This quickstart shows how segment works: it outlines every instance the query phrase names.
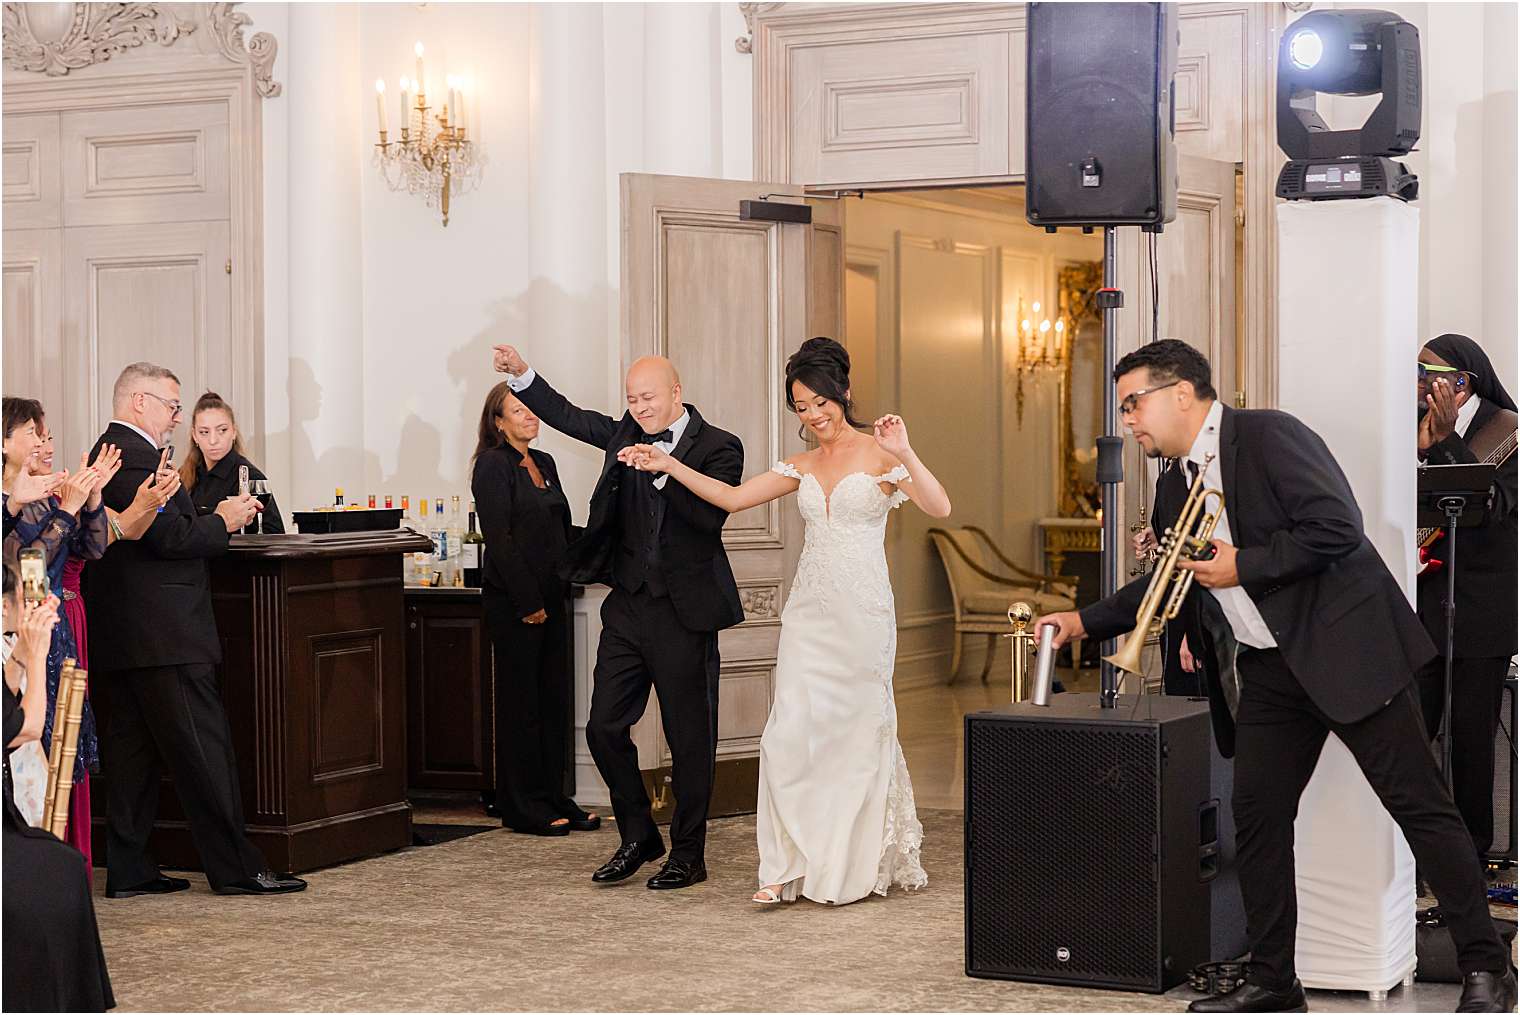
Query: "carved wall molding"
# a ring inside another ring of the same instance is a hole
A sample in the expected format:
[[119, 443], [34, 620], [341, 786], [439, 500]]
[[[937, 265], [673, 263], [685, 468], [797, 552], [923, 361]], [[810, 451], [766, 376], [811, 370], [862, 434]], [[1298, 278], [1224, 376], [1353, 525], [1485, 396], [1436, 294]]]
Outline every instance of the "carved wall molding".
[[736, 38], [734, 45], [737, 52], [744, 54], [752, 53], [754, 29], [756, 15], [776, 9], [783, 5], [778, 2], [770, 3], [739, 3], [738, 6], [744, 18], [746, 26], [746, 35]]
[[210, 32], [218, 52], [231, 63], [250, 67], [258, 95], [271, 98], [280, 95], [283, 87], [271, 77], [279, 43], [269, 32], [259, 32], [245, 43], [244, 30], [252, 19], [248, 14], [235, 10], [236, 3], [182, 4], [160, 3], [75, 3], [69, 27], [57, 38], [40, 38], [33, 29], [26, 3], [3, 4], [3, 47], [0, 56], [8, 68], [55, 77], [109, 61], [114, 57], [150, 43], [168, 47], [203, 28]]

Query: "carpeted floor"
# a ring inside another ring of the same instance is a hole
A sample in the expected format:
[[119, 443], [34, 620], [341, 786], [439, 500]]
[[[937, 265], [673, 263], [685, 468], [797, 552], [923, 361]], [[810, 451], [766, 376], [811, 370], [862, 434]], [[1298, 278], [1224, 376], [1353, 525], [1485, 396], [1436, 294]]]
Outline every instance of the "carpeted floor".
[[[121, 1010], [506, 1010], [1181, 1011], [1190, 995], [1150, 996], [970, 979], [964, 975], [962, 945], [961, 816], [951, 811], [924, 811], [929, 887], [834, 909], [806, 902], [764, 909], [749, 903], [756, 862], [752, 816], [712, 822], [709, 834], [710, 881], [693, 889], [656, 894], [636, 879], [607, 888], [591, 885], [588, 874], [617, 846], [613, 829], [548, 840], [498, 830], [315, 872], [305, 894], [267, 899], [217, 897], [196, 874], [190, 893], [110, 901], [97, 894], [98, 921]], [[1452, 1010], [1455, 988], [1421, 988], [1372, 1007], [1360, 996], [1315, 994], [1315, 1010]]]

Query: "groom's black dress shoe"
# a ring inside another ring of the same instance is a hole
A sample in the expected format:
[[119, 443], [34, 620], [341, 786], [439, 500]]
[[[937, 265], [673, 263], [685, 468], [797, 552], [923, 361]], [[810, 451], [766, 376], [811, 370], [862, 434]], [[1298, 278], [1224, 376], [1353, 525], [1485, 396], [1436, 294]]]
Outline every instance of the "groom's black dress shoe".
[[271, 871], [264, 871], [253, 877], [217, 887], [213, 889], [217, 894], [269, 895], [282, 894], [303, 891], [307, 886], [307, 882], [294, 876], [276, 874]]
[[703, 861], [688, 862], [676, 859], [669, 859], [659, 872], [648, 880], [647, 887], [656, 890], [685, 888], [707, 880], [707, 870]]
[[612, 857], [591, 876], [594, 883], [612, 883], [622, 881], [633, 875], [643, 864], [664, 855], [665, 848], [662, 842], [657, 841], [649, 843], [625, 843], [619, 847]]
[[1217, 997], [1205, 997], [1190, 1003], [1188, 1012], [1215, 1013], [1306, 1012], [1308, 1008], [1302, 985], [1296, 978], [1288, 989], [1281, 991], [1274, 991], [1253, 983], [1248, 982], [1229, 994]]
[[1517, 990], [1515, 971], [1511, 969], [1502, 973], [1481, 971], [1464, 974], [1463, 988], [1456, 1012], [1512, 1012], [1516, 1010]]
[[191, 884], [188, 880], [171, 877], [160, 874], [157, 878], [141, 884], [121, 889], [106, 888], [106, 897], [111, 899], [126, 898], [149, 894], [165, 894], [188, 890]]

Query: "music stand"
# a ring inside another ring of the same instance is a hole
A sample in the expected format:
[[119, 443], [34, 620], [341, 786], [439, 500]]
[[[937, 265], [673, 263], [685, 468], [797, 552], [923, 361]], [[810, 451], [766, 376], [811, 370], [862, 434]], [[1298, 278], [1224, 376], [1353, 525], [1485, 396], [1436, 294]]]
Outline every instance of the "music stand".
[[1444, 527], [1446, 531], [1446, 594], [1444, 603], [1446, 626], [1444, 661], [1442, 757], [1442, 772], [1449, 791], [1452, 787], [1451, 756], [1451, 708], [1455, 618], [1456, 531], [1458, 527], [1477, 527], [1486, 523], [1491, 503], [1491, 491], [1497, 465], [1477, 463], [1439, 466], [1421, 466], [1417, 473], [1417, 525], [1424, 527]]

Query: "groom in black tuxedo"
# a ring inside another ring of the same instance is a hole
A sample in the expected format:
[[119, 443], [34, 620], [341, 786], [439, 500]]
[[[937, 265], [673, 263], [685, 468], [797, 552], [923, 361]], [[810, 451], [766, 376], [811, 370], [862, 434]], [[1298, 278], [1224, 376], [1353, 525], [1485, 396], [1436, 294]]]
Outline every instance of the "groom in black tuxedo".
[[495, 348], [495, 369], [507, 374], [515, 395], [550, 427], [605, 451], [603, 468], [591, 500], [586, 530], [568, 549], [563, 576], [574, 583], [608, 583], [613, 590], [604, 603], [587, 738], [600, 773], [608, 785], [623, 845], [593, 876], [595, 883], [619, 882], [633, 875], [641, 865], [666, 853], [653, 817], [630, 732], [645, 710], [651, 685], [658, 692], [665, 735], [671, 750], [675, 804], [669, 860], [646, 884], [651, 889], [683, 888], [707, 880], [704, 858], [706, 819], [715, 768], [719, 681], [718, 631], [742, 622], [743, 612], [722, 541], [722, 529], [728, 515], [662, 475], [640, 472], [618, 462], [618, 451], [635, 443], [653, 443], [694, 469], [734, 486], [742, 478], [743, 448], [737, 437], [705, 422], [694, 406], [682, 404], [679, 378], [669, 361], [655, 356], [636, 360], [627, 374], [628, 411], [619, 419], [576, 407], [534, 372], [512, 345]]
[[[1458, 1011], [1514, 1011], [1515, 978], [1488, 911], [1486, 888], [1474, 848], [1428, 746], [1413, 676], [1436, 652], [1405, 596], [1366, 535], [1350, 484], [1322, 439], [1299, 420], [1276, 410], [1232, 410], [1216, 400], [1207, 359], [1184, 342], [1163, 339], [1121, 358], [1114, 371], [1121, 418], [1148, 455], [1181, 460], [1158, 484], [1153, 519], [1158, 532], [1173, 524], [1195, 476], [1224, 495], [1212, 560], [1182, 563], [1201, 587], [1179, 618], [1203, 661], [1220, 752], [1235, 758], [1233, 806], [1237, 829], [1237, 856], [1252, 959], [1246, 984], [1227, 996], [1194, 1001], [1193, 1012], [1307, 1011], [1294, 966], [1296, 919], [1293, 819], [1330, 731], [1344, 743], [1402, 833], [1444, 913], [1465, 979]], [[1106, 640], [1133, 629], [1148, 575], [1078, 613], [1051, 614], [1038, 623], [1057, 627], [1057, 645], [1078, 635]], [[1218, 678], [1229, 669], [1202, 617], [1204, 597], [1212, 598], [1226, 620], [1239, 679], [1238, 707]]]

